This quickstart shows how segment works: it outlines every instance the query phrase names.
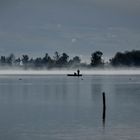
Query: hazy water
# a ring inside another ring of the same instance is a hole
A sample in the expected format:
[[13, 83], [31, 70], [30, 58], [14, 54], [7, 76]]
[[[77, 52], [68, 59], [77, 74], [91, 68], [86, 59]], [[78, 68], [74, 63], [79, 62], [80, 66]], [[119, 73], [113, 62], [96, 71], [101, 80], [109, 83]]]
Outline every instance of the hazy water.
[[[132, 76], [112, 76], [84, 76], [83, 79], [74, 77], [66, 77], [65, 75], [55, 76], [22, 76], [0, 76], [0, 139], [3, 140], [119, 140], [139, 140], [140, 138], [140, 76], [130, 75]], [[102, 93], [104, 90], [106, 93], [107, 107], [105, 127], [102, 122]], [[19, 80], [20, 77], [23, 80]]]

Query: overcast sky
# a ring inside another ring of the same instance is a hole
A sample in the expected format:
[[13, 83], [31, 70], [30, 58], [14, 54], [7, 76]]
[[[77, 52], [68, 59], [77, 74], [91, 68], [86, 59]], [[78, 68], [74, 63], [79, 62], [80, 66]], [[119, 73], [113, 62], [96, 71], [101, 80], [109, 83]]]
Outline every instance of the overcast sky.
[[0, 0], [0, 55], [6, 55], [10, 53], [15, 53], [16, 55], [20, 55], [24, 53], [28, 54], [32, 56], [42, 56], [46, 52], [52, 55], [55, 51], [59, 51], [60, 53], [65, 52], [72, 56], [77, 55], [81, 56], [85, 61], [90, 55], [92, 51], [100, 50], [104, 52], [104, 57], [107, 58], [113, 56], [115, 52], [120, 51], [136, 49], [140, 49], [140, 0]]

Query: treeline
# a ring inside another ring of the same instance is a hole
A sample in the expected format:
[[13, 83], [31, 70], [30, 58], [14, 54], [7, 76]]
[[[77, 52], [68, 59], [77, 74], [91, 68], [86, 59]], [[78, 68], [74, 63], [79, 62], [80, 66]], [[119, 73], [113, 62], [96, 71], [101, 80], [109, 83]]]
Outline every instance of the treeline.
[[135, 66], [136, 67], [140, 66], [140, 50], [134, 50], [130, 51], [126, 51], [122, 53], [123, 52], [117, 52], [115, 56], [111, 59], [110, 60], [111, 65], [116, 66]]
[[0, 65], [3, 66], [7, 66], [22, 67], [27, 69], [28, 68], [54, 68], [71, 67], [78, 67], [86, 64], [81, 63], [81, 60], [79, 56], [76, 56], [71, 59], [70, 58], [68, 54], [64, 53], [61, 54], [57, 52], [55, 52], [53, 57], [51, 57], [47, 52], [44, 56], [44, 57], [31, 58], [26, 54], [22, 55], [22, 57], [20, 57], [16, 58], [14, 54], [10, 54], [10, 55], [6, 57], [7, 56], [1, 56], [0, 59]]
[[47, 52], [43, 57], [31, 58], [26, 54], [21, 57], [16, 58], [14, 54], [10, 54], [9, 56], [1, 56], [0, 59], [0, 66], [3, 67], [1, 66], [19, 67], [27, 69], [30, 68], [34, 68], [38, 69], [45, 68], [51, 69], [52, 68], [77, 68], [81, 67], [85, 68], [102, 67], [100, 68], [107, 66], [116, 66], [114, 67], [121, 66], [140, 66], [140, 50], [132, 50], [134, 51], [118, 52], [116, 53], [114, 57], [110, 59], [108, 63], [104, 63], [103, 56], [103, 52], [99, 51], [96, 51], [92, 53], [90, 58], [90, 62], [89, 64], [83, 63], [82, 64], [81, 59], [79, 56], [75, 56], [72, 58], [71, 59], [67, 53], [63, 53], [61, 54], [57, 52], [54, 53], [54, 56], [51, 57]]

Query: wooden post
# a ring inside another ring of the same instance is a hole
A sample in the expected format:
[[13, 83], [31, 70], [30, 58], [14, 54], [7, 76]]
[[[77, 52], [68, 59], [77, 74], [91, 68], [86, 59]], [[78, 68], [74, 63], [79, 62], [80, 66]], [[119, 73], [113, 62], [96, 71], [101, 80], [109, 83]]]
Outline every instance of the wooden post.
[[106, 103], [105, 92], [102, 93], [103, 99], [103, 112], [102, 117], [103, 121], [103, 125], [105, 125], [106, 112]]

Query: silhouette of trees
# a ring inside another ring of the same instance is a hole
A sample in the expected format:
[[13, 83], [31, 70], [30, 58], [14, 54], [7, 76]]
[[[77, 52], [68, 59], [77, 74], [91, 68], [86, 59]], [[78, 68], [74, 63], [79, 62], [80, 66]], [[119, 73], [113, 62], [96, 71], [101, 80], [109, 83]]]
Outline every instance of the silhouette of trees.
[[49, 57], [48, 53], [46, 53], [42, 60], [42, 62], [45, 66], [46, 64], [47, 66]]
[[15, 59], [15, 58], [14, 54], [10, 54], [7, 58], [6, 60], [8, 65], [12, 65], [14, 63]]
[[54, 54], [54, 61], [56, 66], [60, 65], [59, 64], [60, 54], [56, 51]]
[[27, 55], [22, 55], [22, 62], [24, 65], [28, 64], [29, 58], [29, 56]]
[[6, 57], [5, 56], [1, 56], [0, 60], [1, 64], [1, 65], [5, 65], [6, 63]]
[[1, 55], [0, 61], [1, 65], [8, 65], [12, 66], [15, 62], [15, 58], [14, 54], [10, 54], [8, 57], [2, 56]]
[[62, 56], [61, 55], [58, 61], [59, 66], [62, 66], [60, 67], [65, 66], [68, 64], [68, 60], [69, 56], [65, 53], [63, 53]]
[[110, 60], [111, 65], [116, 66], [140, 66], [140, 51], [138, 50], [135, 50], [131, 51], [125, 51], [124, 53], [118, 52], [116, 53], [114, 57]]
[[91, 54], [91, 66], [96, 67], [94, 66], [99, 66], [103, 65], [103, 62], [102, 57], [103, 53], [101, 51], [97, 51]]
[[29, 56], [27, 55], [22, 55], [22, 59], [21, 60], [23, 65], [25, 69], [27, 69], [29, 65], [28, 66], [29, 62]]
[[[26, 54], [22, 55], [22, 57], [20, 57], [16, 58], [14, 54], [10, 54], [9, 56], [0, 56], [0, 66], [13, 66], [27, 68], [38, 68], [36, 69], [45, 68], [60, 68], [67, 67], [80, 68], [78, 67], [84, 68], [97, 67], [104, 66], [104, 62], [103, 57], [102, 59], [103, 53], [100, 51], [96, 51], [91, 54], [90, 64], [82, 63], [81, 64], [81, 60], [79, 56], [74, 56], [73, 58], [69, 59], [70, 58], [68, 54], [64, 52], [65, 53], [60, 54], [60, 53], [56, 51], [53, 57], [49, 56], [49, 54], [47, 53], [42, 57], [33, 58], [29, 59], [31, 58]], [[111, 60], [110, 58], [110, 63], [106, 63], [105, 67], [106, 66], [110, 65], [115, 66], [133, 66], [137, 67], [140, 66], [140, 50], [131, 50], [133, 51], [117, 52], [115, 55]]]
[[[50, 56], [49, 57], [48, 53], [46, 53], [42, 60], [43, 65], [48, 68], [53, 67], [51, 66], [55, 63], [54, 62]], [[56, 55], [58, 55], [57, 53]]]
[[72, 58], [74, 59], [70, 59], [69, 64], [70, 66], [75, 67], [80, 66], [81, 62], [81, 60], [79, 56], [75, 56], [75, 57]]
[[39, 57], [35, 59], [34, 63], [35, 67], [42, 67], [43, 63], [42, 64], [42, 59], [43, 58]]
[[81, 60], [79, 56], [75, 56], [74, 58], [73, 56], [73, 62], [76, 64], [80, 64], [81, 62]]
[[21, 60], [22, 59], [18, 58], [16, 59], [15, 60], [15, 64], [16, 66], [20, 65]]
[[55, 52], [54, 59], [54, 64], [56, 67], [60, 67], [65, 66], [68, 64], [68, 60], [69, 56], [65, 53], [61, 53], [63, 54], [61, 55], [57, 52]]

